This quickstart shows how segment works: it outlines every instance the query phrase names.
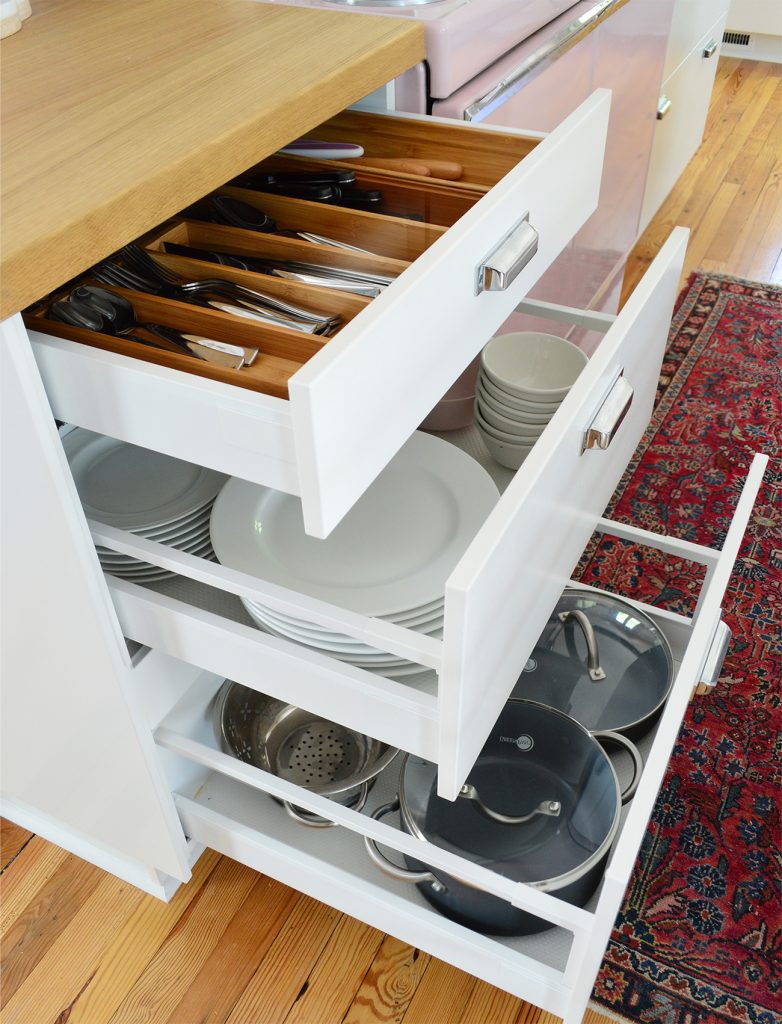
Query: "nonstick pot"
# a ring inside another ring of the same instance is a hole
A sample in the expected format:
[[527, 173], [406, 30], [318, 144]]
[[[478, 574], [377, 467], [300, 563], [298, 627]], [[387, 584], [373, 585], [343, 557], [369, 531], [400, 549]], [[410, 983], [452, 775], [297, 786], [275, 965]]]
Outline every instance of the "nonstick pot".
[[[374, 811], [376, 820], [398, 809], [403, 831], [518, 881], [525, 882], [575, 905], [584, 906], [597, 888], [619, 825], [623, 794], [600, 738], [563, 713], [530, 701], [509, 700], [455, 802], [436, 796], [437, 765], [408, 754], [402, 763], [398, 798]], [[545, 930], [550, 924], [522, 909], [416, 860], [405, 857], [407, 868], [394, 865], [367, 836], [364, 840], [371, 859], [390, 876], [414, 882], [427, 900], [447, 917], [476, 930], [495, 935], [523, 935]], [[607, 739], [627, 749], [633, 757], [635, 774], [625, 793], [634, 791], [642, 766], [640, 754], [626, 737], [609, 735]]]
[[611, 595], [571, 588], [564, 591], [513, 690], [513, 697], [536, 701], [557, 709], [574, 718], [592, 732], [620, 732], [634, 739], [647, 732], [662, 711], [673, 684], [673, 657], [667, 638], [651, 618], [635, 606]]

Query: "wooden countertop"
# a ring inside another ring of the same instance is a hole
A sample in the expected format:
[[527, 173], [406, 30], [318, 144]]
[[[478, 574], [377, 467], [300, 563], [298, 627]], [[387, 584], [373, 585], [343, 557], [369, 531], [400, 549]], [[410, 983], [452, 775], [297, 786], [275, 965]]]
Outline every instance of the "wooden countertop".
[[292, 8], [234, 0], [33, 0], [33, 15], [17, 33], [2, 40], [2, 186], [0, 214], [2, 292], [0, 318], [14, 313], [151, 227], [423, 59], [423, 31], [420, 25], [351, 13]]

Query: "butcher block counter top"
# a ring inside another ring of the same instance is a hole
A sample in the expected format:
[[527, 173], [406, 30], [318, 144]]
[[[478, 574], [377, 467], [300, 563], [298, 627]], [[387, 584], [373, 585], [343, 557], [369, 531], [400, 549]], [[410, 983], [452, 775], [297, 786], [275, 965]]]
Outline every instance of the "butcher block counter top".
[[2, 197], [0, 206], [2, 295], [0, 317], [16, 312], [127, 242], [420, 61], [424, 52], [422, 27], [396, 19], [370, 18], [355, 14], [259, 4], [243, 0], [33, 0], [33, 14], [17, 33], [2, 40]]

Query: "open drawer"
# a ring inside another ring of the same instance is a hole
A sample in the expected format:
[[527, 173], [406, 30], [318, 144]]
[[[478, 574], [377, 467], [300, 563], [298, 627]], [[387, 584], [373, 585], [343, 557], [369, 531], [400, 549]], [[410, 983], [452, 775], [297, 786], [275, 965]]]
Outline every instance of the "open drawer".
[[[216, 734], [213, 698], [222, 683], [222, 677], [197, 672], [169, 687], [165, 702], [139, 693], [139, 699], [150, 706], [147, 714], [184, 831], [190, 840], [213, 848], [453, 964], [564, 1019], [566, 1024], [580, 1023], [687, 705], [698, 693], [716, 685], [730, 634], [722, 622], [720, 606], [767, 461], [758, 455], [752, 465], [721, 552], [607, 523], [604, 528], [706, 564], [707, 572], [696, 614], [691, 618], [634, 602], [667, 635], [673, 654], [675, 677], [661, 720], [639, 743], [645, 764], [637, 792], [626, 808], [601, 884], [584, 908], [573, 906], [535, 886], [518, 883], [437, 846], [411, 836], [370, 814], [393, 798], [398, 789], [398, 764], [392, 763], [379, 777], [363, 813], [330, 801], [224, 753]], [[525, 910], [554, 927], [539, 934], [507, 939], [485, 936], [449, 920], [432, 909], [412, 884], [382, 875], [366, 856], [363, 836], [435, 869], [440, 878], [453, 877]], [[335, 829], [307, 829], [287, 815], [279, 801], [286, 801], [343, 826]], [[625, 765], [615, 765], [623, 786]]]
[[[675, 232], [624, 309], [607, 330], [611, 317], [539, 308], [607, 331], [601, 345], [446, 582], [442, 639], [337, 606], [99, 523], [90, 524], [96, 544], [143, 560], [178, 574], [172, 582], [148, 587], [108, 576], [109, 588], [125, 636], [225, 678], [231, 678], [438, 763], [440, 795], [455, 798], [595, 527], [625, 536], [628, 528], [601, 521], [601, 514], [648, 422], [686, 241], [686, 231]], [[242, 598], [340, 633], [430, 670], [407, 681], [373, 673], [255, 628], [243, 611]], [[636, 390], [607, 450], [581, 450], [583, 435], [600, 418], [621, 371]], [[681, 554], [709, 567], [705, 596], [736, 556], [729, 544], [722, 553], [632, 530], [637, 541]], [[735, 544], [750, 513], [743, 505]], [[751, 478], [756, 489], [762, 469]]]
[[[506, 154], [495, 169], [499, 181], [489, 192], [463, 187], [470, 208], [448, 231], [431, 231], [431, 245], [378, 297], [355, 313], [343, 329], [292, 372], [281, 370], [289, 397], [257, 393], [247, 387], [184, 371], [180, 357], [132, 357], [125, 351], [54, 338], [34, 328], [31, 333], [35, 354], [56, 418], [301, 496], [307, 532], [325, 537], [421, 422], [597, 206], [610, 97], [600, 90], [533, 149], [524, 133], [443, 122], [441, 132], [451, 132], [458, 147], [479, 153], [488, 137]], [[481, 290], [483, 263], [506, 271], [503, 290]], [[399, 132], [421, 126], [413, 119], [361, 114], [368, 125], [399, 122]], [[398, 183], [423, 195], [455, 190], [448, 182]], [[526, 241], [523, 255], [513, 249], [521, 238]], [[218, 313], [211, 322], [220, 329]]]

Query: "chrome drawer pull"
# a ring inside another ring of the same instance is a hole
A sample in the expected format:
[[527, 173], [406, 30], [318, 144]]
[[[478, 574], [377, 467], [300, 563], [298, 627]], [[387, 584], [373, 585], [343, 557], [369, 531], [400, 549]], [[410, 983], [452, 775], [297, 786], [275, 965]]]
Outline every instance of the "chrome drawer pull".
[[672, 106], [672, 102], [667, 96], [662, 96], [659, 101], [656, 114], [657, 120], [661, 120], [665, 118], [669, 112]]
[[529, 212], [526, 212], [497, 246], [483, 261], [477, 270], [476, 294], [486, 291], [505, 291], [537, 252], [539, 237], [538, 233], [529, 223]]
[[623, 376], [619, 376], [609, 392], [588, 428], [584, 432], [582, 436], [581, 454], [590, 449], [604, 450], [608, 448], [627, 413], [632, 403], [633, 395], [633, 388]]
[[716, 40], [712, 39], [705, 47], [703, 51], [703, 58], [708, 59], [712, 57], [717, 50], [718, 44]]
[[719, 679], [732, 635], [730, 629], [724, 622], [720, 621], [707, 654], [702, 671], [701, 679], [694, 687], [694, 695], [703, 695], [711, 693], [715, 688]]

